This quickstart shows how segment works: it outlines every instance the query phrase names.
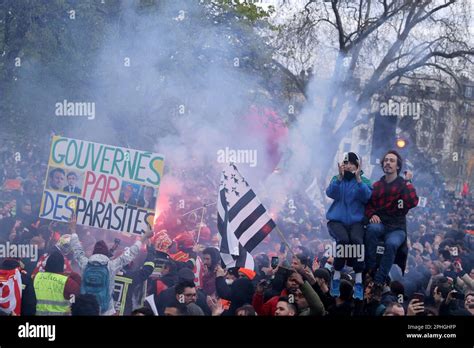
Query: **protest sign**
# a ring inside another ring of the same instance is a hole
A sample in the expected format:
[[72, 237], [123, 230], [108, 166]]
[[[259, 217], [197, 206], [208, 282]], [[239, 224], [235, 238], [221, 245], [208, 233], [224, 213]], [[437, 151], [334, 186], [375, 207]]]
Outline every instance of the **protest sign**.
[[77, 217], [77, 224], [121, 232], [140, 233], [146, 229], [146, 221], [154, 215], [160, 183], [163, 174], [164, 160], [162, 155], [154, 153], [112, 146], [58, 136], [54, 136], [52, 143], [48, 165], [48, 172], [40, 208], [40, 217], [57, 221], [67, 222], [74, 212]]

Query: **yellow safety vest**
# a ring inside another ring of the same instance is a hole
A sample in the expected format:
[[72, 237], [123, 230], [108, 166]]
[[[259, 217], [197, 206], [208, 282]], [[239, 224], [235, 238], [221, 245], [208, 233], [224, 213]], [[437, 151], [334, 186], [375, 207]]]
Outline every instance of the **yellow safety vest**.
[[65, 300], [64, 295], [64, 290], [68, 277], [60, 274], [47, 272], [38, 272], [35, 277], [34, 282], [34, 288], [36, 293], [37, 303], [36, 310], [36, 315], [41, 315], [45, 316], [50, 315], [68, 315], [70, 311], [69, 308], [69, 301]]

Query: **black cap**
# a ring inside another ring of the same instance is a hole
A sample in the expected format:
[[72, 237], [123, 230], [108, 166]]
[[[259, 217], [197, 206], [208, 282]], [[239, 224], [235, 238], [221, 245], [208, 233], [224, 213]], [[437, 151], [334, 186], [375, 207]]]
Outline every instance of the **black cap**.
[[346, 152], [348, 153], [344, 153], [344, 161], [347, 161], [355, 165], [356, 165], [357, 169], [359, 167], [359, 163], [360, 161], [359, 157], [356, 153], [352, 152]]

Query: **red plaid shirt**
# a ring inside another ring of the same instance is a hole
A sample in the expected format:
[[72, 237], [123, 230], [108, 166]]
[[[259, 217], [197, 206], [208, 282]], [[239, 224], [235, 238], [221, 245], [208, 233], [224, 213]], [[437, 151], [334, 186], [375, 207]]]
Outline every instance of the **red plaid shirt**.
[[383, 224], [392, 229], [402, 229], [406, 231], [406, 219], [405, 217], [409, 210], [417, 206], [419, 200], [414, 187], [411, 183], [406, 181], [400, 176], [391, 183], [386, 183], [385, 176], [373, 184], [373, 189], [371, 197], [366, 207], [365, 215], [370, 219], [374, 215], [379, 216]]

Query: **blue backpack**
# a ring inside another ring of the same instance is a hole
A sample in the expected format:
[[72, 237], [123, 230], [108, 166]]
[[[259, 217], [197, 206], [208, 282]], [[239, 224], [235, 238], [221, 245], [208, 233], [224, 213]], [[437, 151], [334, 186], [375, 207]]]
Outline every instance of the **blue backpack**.
[[95, 295], [99, 304], [101, 313], [105, 312], [108, 309], [110, 301], [109, 284], [109, 275], [108, 266], [95, 261], [91, 261], [93, 262], [88, 262], [84, 271], [81, 286], [81, 294], [90, 294]]

